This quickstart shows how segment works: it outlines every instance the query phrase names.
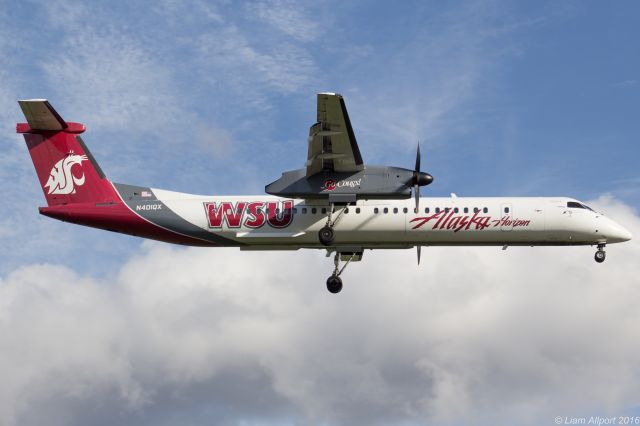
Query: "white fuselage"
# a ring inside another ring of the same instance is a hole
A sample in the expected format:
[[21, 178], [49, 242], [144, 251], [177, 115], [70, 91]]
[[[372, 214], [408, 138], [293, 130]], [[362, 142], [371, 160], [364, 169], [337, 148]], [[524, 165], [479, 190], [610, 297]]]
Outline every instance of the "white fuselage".
[[[484, 197], [470, 198], [462, 197], [430, 198], [420, 199], [420, 210], [416, 214], [414, 200], [359, 200], [355, 205], [334, 207], [335, 247], [347, 247], [353, 251], [369, 248], [406, 248], [419, 245], [586, 245], [622, 242], [631, 238], [630, 233], [612, 220], [590, 209], [573, 199], [561, 197]], [[187, 221], [202, 229], [236, 242], [245, 249], [276, 249], [324, 248], [318, 241], [318, 231], [326, 224], [328, 203], [318, 201], [284, 199], [270, 196], [210, 197], [153, 189], [158, 201]]]

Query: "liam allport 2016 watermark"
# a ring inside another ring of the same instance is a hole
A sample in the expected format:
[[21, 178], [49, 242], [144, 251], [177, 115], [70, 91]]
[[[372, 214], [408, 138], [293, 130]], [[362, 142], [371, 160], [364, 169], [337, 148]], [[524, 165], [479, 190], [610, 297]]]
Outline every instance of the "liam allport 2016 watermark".
[[605, 417], [597, 416], [583, 417], [561, 416], [556, 416], [554, 420], [557, 425], [595, 425], [599, 426], [604, 425], [640, 425], [640, 416], [617, 416]]

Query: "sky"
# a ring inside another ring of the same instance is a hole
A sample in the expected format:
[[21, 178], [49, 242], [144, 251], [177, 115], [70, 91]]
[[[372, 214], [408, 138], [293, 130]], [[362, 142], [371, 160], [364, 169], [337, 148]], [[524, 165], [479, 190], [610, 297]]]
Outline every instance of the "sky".
[[582, 200], [640, 236], [639, 110], [640, 104], [640, 4], [632, 1], [608, 2], [405, 1], [397, 2], [256, 0], [244, 2], [171, 0], [126, 2], [0, 0], [0, 182], [4, 201], [0, 215], [0, 425], [142, 425], [205, 424], [440, 425], [553, 424], [556, 416], [576, 417], [640, 415], [640, 269], [638, 240], [609, 247], [605, 264], [593, 262], [593, 248], [424, 248], [419, 268], [413, 251], [371, 251], [345, 271], [343, 293], [330, 295], [324, 286], [333, 264], [321, 251], [263, 252], [179, 247], [62, 223], [37, 214], [45, 201], [22, 137], [15, 133], [15, 123], [23, 120], [16, 99], [47, 98], [65, 119], [87, 125], [83, 138], [111, 181], [202, 194], [259, 194], [284, 171], [304, 166], [309, 126], [315, 121], [315, 93], [329, 91], [343, 94], [365, 163], [411, 167], [420, 142], [423, 168], [436, 178], [422, 196], [570, 196]]

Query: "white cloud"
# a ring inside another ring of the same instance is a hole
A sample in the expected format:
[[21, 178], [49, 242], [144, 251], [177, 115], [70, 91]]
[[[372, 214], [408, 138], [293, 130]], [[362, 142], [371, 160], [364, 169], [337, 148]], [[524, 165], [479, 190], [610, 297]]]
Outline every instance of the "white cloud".
[[311, 90], [310, 86], [315, 80], [316, 67], [311, 52], [302, 42], [311, 36], [304, 31], [314, 29], [298, 5], [278, 1], [271, 8], [265, 3], [257, 2], [240, 9], [224, 3], [212, 6], [203, 2], [187, 2], [178, 0], [164, 2], [155, 9], [170, 26], [174, 36], [172, 40], [186, 55], [184, 60], [189, 64], [188, 71], [191, 76], [197, 78], [208, 86], [209, 91], [205, 101], [226, 109], [230, 107], [243, 109], [243, 115], [253, 115], [255, 120], [256, 109], [262, 111], [272, 108], [275, 97], [303, 90]]
[[200, 20], [204, 20], [210, 23], [219, 24], [223, 24], [226, 20], [224, 16], [218, 9], [218, 5], [213, 3], [200, 0], [184, 1], [186, 0], [162, 0], [155, 3], [153, 8], [155, 12], [163, 16], [171, 26], [178, 27], [187, 25], [192, 26], [197, 24]]
[[196, 135], [196, 141], [202, 150], [213, 155], [212, 159], [222, 160], [226, 160], [233, 154], [235, 147], [230, 133], [224, 129], [208, 126], [200, 125], [197, 130]]
[[632, 79], [627, 79], [613, 84], [613, 87], [620, 88], [634, 88], [638, 86], [639, 82], [638, 80]]
[[[366, 252], [362, 263], [351, 265], [345, 274], [345, 289], [337, 296], [328, 294], [323, 285], [332, 263], [319, 252], [254, 253], [223, 249], [183, 249], [148, 243], [146, 251], [98, 281], [59, 266], [32, 265], [17, 270], [0, 280], [0, 367], [4, 373], [0, 388], [0, 422], [4, 424], [204, 424], [219, 423], [438, 424], [537, 424], [549, 422], [557, 415], [614, 415], [634, 406], [640, 387], [634, 378], [640, 373], [638, 327], [640, 243], [635, 241], [609, 247], [608, 261], [601, 265], [592, 261], [593, 248], [533, 248], [426, 248], [420, 269], [411, 250]], [[606, 196], [593, 203], [640, 236], [640, 219], [636, 211]]]
[[[262, 20], [266, 22], [278, 30], [294, 38], [303, 41], [311, 41], [322, 35], [322, 28], [318, 22], [318, 17], [310, 17], [299, 3], [286, 0], [268, 0], [264, 1], [258, 1], [251, 3], [247, 6], [248, 10], [254, 14], [257, 19]], [[323, 22], [324, 26], [328, 23]]]
[[178, 124], [185, 115], [178, 106], [179, 102], [166, 67], [152, 58], [146, 50], [114, 28], [97, 32], [85, 27], [81, 33], [74, 32], [66, 36], [63, 44], [72, 55], [55, 55], [47, 58], [42, 64], [51, 86], [55, 88], [59, 99], [63, 100], [67, 109], [77, 115], [76, 121], [83, 120], [98, 129], [107, 129], [114, 131], [126, 129], [131, 132], [157, 133]]
[[240, 97], [251, 101], [250, 107], [270, 108], [269, 93], [275, 91], [280, 94], [290, 93], [307, 88], [313, 80], [314, 63], [310, 54], [304, 49], [289, 42], [283, 42], [270, 49], [260, 49], [250, 42], [241, 29], [234, 25], [229, 25], [217, 31], [213, 30], [200, 35], [192, 45], [197, 55], [197, 61], [201, 69], [216, 70], [209, 73], [212, 84], [232, 88]]

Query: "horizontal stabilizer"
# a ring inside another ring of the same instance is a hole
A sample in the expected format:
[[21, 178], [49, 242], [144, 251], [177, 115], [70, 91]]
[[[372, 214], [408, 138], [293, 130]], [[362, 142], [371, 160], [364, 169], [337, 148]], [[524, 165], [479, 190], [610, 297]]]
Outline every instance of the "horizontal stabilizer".
[[31, 99], [29, 100], [19, 100], [18, 102], [28, 122], [30, 129], [37, 130], [60, 131], [66, 129], [68, 125], [49, 103], [46, 99]]

